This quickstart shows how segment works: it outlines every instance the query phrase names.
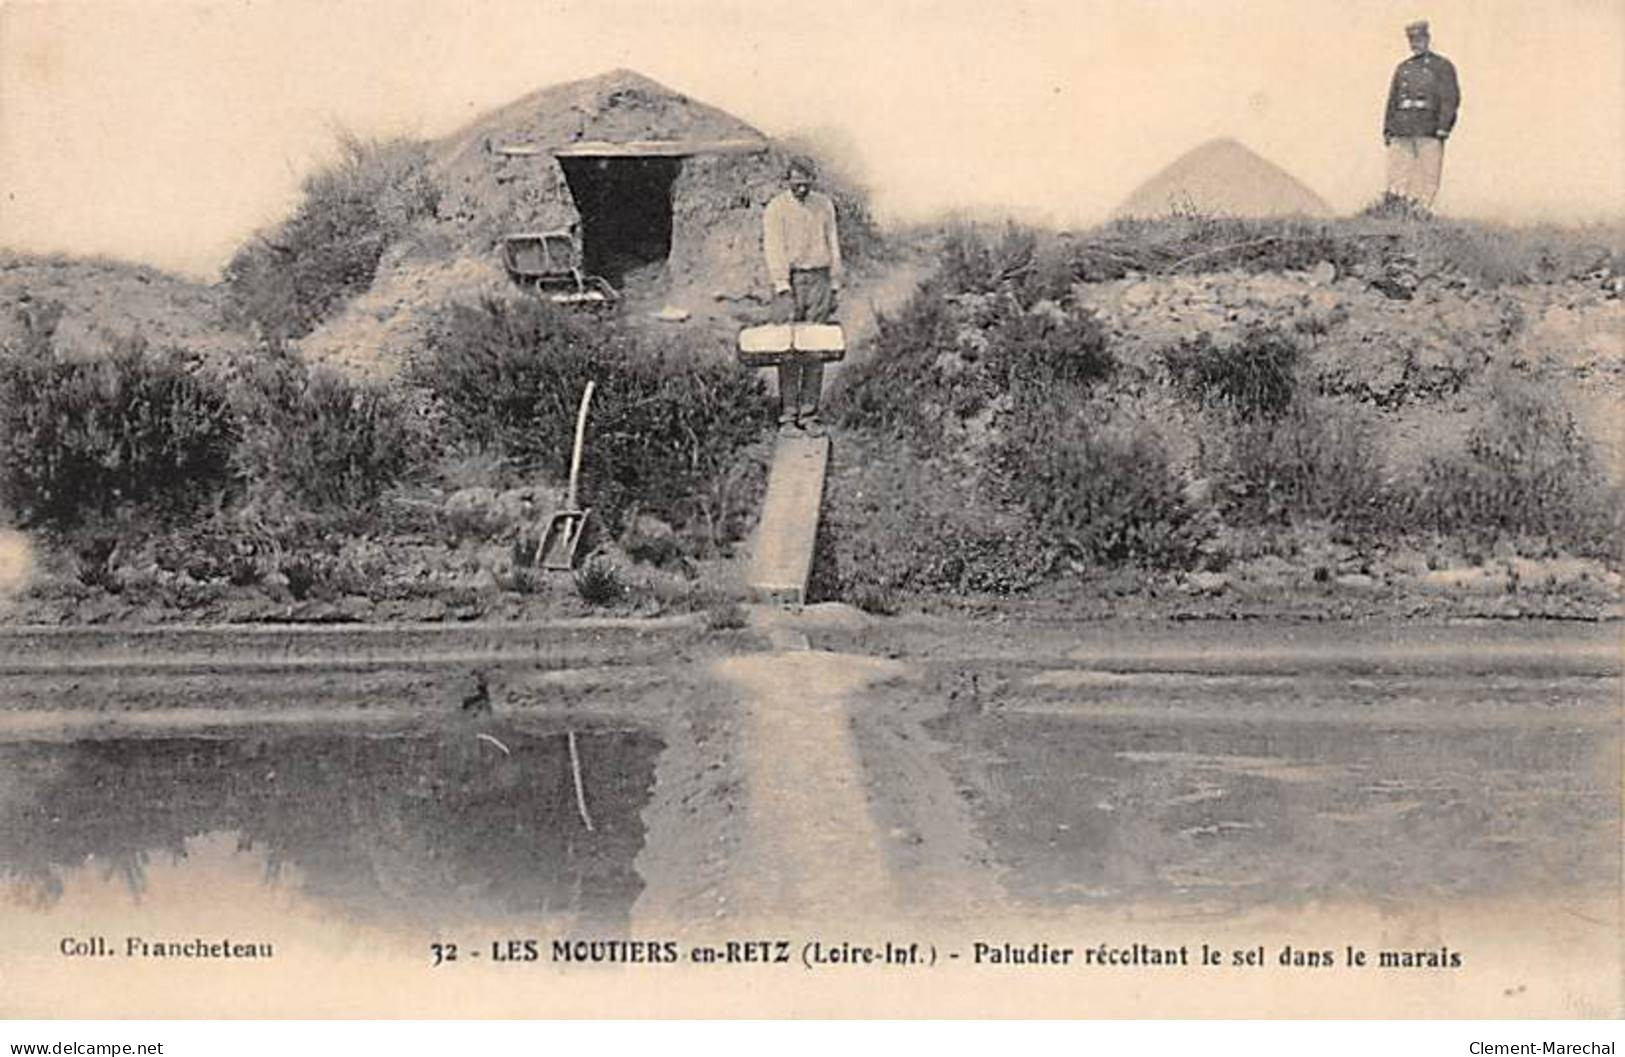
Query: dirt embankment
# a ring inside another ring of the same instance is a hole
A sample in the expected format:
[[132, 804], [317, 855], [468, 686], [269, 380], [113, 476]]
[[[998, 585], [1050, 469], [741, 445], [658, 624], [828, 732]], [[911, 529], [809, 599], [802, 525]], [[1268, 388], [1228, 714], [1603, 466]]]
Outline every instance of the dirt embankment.
[[594, 715], [662, 719], [670, 702], [672, 661], [752, 648], [753, 642], [744, 632], [709, 629], [695, 616], [661, 619], [582, 619], [428, 625], [266, 626], [16, 627], [0, 628], [0, 726], [6, 734], [49, 731], [54, 723], [97, 727], [103, 737], [120, 725], [177, 725], [176, 715], [220, 725], [325, 721], [400, 722], [414, 717], [531, 709], [589, 709]]
[[204, 356], [224, 356], [246, 345], [251, 339], [228, 324], [222, 292], [217, 287], [185, 279], [148, 266], [96, 258], [80, 259], [0, 251], [0, 341], [0, 345], [17, 342], [29, 316], [37, 323], [54, 318], [58, 349], [87, 356], [101, 355], [108, 346], [139, 339], [159, 348], [176, 348]]
[[[1557, 388], [1597, 448], [1601, 463], [1615, 483], [1625, 479], [1625, 453], [1618, 411], [1625, 393], [1625, 301], [1599, 282], [1578, 280], [1483, 289], [1460, 277], [1416, 275], [1397, 270], [1343, 275], [1328, 263], [1312, 271], [1251, 274], [1240, 272], [1136, 278], [1074, 286], [1078, 304], [1098, 314], [1111, 331], [1113, 352], [1133, 367], [1155, 375], [1159, 350], [1206, 335], [1222, 346], [1256, 325], [1284, 329], [1300, 335], [1309, 351], [1308, 364], [1322, 392], [1372, 409], [1382, 425], [1377, 437], [1384, 459], [1396, 466], [1458, 443], [1484, 406], [1484, 382], [1495, 369], [1512, 370]], [[1186, 429], [1181, 447], [1191, 449], [1197, 438]]]
[[[866, 432], [837, 437], [830, 495], [836, 589], [855, 599], [868, 589], [884, 607], [886, 591], [952, 605], [957, 597], [1020, 591], [1065, 611], [1219, 617], [1276, 613], [1339, 619], [1374, 615], [1596, 618], [1621, 613], [1620, 568], [1601, 540], [1608, 498], [1625, 480], [1618, 410], [1625, 395], [1625, 304], [1610, 274], [1494, 285], [1461, 266], [1425, 262], [1427, 230], [1382, 234], [1384, 249], [1292, 269], [1186, 272], [1202, 253], [1167, 260], [1161, 273], [1076, 282], [1077, 265], [1105, 252], [1089, 241], [1043, 240], [1021, 253], [1021, 233], [963, 235], [943, 252], [944, 271], [889, 332], [883, 370], [862, 363], [833, 394], [838, 415]], [[1110, 368], [1063, 398], [1020, 399], [1000, 368], [1039, 349], [1050, 371], [1095, 357]], [[1109, 453], [1079, 480], [1044, 492], [1010, 470], [1012, 454], [1067, 443], [1077, 466], [1091, 465], [1070, 427]], [[1192, 551], [1117, 562], [1088, 532], [1095, 523], [1119, 527], [1135, 547], [1159, 531], [1190, 534]], [[1125, 500], [1141, 482], [1168, 487], [1175, 512], [1159, 521], [1155, 503]], [[1277, 419], [1250, 399], [1271, 370], [1288, 412]], [[1571, 536], [1523, 513], [1538, 494], [1547, 510], [1573, 510]], [[1528, 438], [1507, 427], [1525, 407], [1534, 410]], [[1116, 491], [1084, 509], [1091, 482]], [[1125, 436], [1156, 456], [1135, 464]], [[904, 450], [885, 431], [897, 423], [912, 440]], [[1115, 466], [1157, 467], [1114, 480]]]
[[424, 348], [436, 310], [450, 302], [477, 304], [481, 298], [511, 296], [514, 292], [494, 252], [482, 255], [469, 253], [442, 259], [424, 258], [403, 245], [388, 251], [371, 286], [345, 305], [336, 316], [299, 342], [301, 355], [309, 362], [334, 367], [352, 377], [384, 381], [401, 371], [413, 353]]

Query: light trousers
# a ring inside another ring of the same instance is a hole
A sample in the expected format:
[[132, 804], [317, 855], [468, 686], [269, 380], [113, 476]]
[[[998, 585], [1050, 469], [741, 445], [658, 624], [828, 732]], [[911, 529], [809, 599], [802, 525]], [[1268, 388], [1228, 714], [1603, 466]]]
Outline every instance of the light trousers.
[[[778, 374], [781, 405], [781, 422], [815, 418], [818, 412], [824, 372], [824, 362], [815, 356], [793, 356], [779, 365]], [[792, 319], [797, 322], [827, 323], [832, 320], [835, 306], [831, 276], [828, 269], [798, 269], [791, 272], [793, 306]]]
[[1394, 137], [1387, 147], [1388, 190], [1391, 194], [1403, 197], [1425, 208], [1430, 207], [1440, 186], [1444, 140], [1431, 137]]

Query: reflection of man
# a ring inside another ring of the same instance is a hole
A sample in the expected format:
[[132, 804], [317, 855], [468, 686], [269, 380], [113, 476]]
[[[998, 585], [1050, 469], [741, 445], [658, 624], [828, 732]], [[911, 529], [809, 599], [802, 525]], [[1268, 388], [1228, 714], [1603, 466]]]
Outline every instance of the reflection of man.
[[[769, 201], [764, 214], [764, 253], [774, 293], [776, 317], [780, 322], [832, 322], [842, 267], [833, 201], [826, 195], [812, 189], [817, 177], [815, 165], [807, 158], [795, 158], [786, 172], [788, 188]], [[802, 429], [818, 437], [823, 431], [817, 417], [823, 377], [823, 362], [815, 356], [792, 356], [778, 367], [781, 408], [779, 424], [782, 430]]]
[[1447, 59], [1430, 51], [1429, 26], [1424, 20], [1405, 26], [1412, 56], [1398, 65], [1393, 75], [1385, 113], [1383, 135], [1387, 151], [1389, 193], [1426, 208], [1430, 206], [1439, 188], [1444, 142], [1454, 128], [1460, 97], [1455, 69]]

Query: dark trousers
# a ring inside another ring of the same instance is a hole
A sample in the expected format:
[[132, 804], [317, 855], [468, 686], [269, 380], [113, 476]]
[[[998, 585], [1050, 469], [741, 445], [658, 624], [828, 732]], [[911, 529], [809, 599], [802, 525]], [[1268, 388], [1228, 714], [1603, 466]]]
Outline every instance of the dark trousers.
[[[781, 419], [788, 421], [816, 416], [823, 382], [824, 361], [813, 355], [791, 357], [778, 366]], [[832, 321], [834, 310], [834, 296], [828, 269], [791, 270], [790, 275], [794, 322], [828, 323]]]

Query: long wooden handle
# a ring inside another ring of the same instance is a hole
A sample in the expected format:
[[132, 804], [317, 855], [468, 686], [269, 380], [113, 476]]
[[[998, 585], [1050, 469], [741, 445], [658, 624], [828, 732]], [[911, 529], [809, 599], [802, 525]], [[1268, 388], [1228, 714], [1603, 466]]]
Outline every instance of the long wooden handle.
[[577, 509], [577, 502], [579, 473], [583, 450], [585, 430], [590, 402], [595, 388], [595, 381], [589, 381], [585, 387], [577, 418], [566, 507], [571, 510]]

